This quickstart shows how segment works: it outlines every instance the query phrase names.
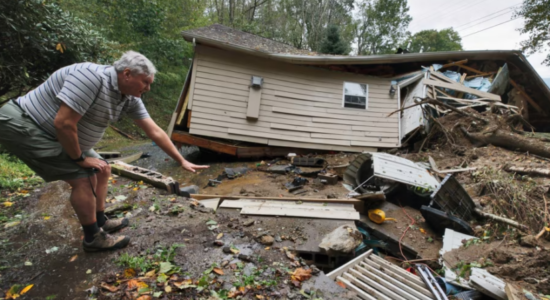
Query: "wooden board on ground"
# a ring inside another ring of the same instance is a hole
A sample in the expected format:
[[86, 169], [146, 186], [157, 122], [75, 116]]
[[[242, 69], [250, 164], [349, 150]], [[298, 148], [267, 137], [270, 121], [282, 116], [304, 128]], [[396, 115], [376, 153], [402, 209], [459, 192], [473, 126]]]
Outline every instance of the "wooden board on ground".
[[287, 205], [273, 205], [247, 206], [241, 209], [241, 214], [246, 215], [260, 215], [283, 216], [296, 217], [313, 218], [330, 219], [353, 220], [359, 220], [360, 216], [358, 211], [338, 210], [331, 207], [296, 207], [296, 205]]

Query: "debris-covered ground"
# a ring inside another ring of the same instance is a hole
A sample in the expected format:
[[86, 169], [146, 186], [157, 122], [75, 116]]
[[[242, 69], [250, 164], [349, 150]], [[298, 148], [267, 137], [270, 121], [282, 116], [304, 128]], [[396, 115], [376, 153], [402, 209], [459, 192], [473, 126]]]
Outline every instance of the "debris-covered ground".
[[[113, 175], [109, 189], [107, 212], [112, 217], [128, 216], [132, 224], [120, 233], [131, 236], [131, 244], [125, 249], [113, 252], [88, 254], [81, 250], [82, 231], [68, 200], [70, 191], [65, 183], [38, 184], [31, 179], [27, 188], [14, 191], [2, 190], [2, 232], [0, 236], [0, 288], [7, 299], [20, 295], [28, 299], [283, 299], [351, 299], [356, 295], [338, 286], [323, 274], [343, 264], [344, 260], [331, 267], [317, 266], [314, 258], [307, 258], [291, 249], [316, 248], [320, 239], [336, 228], [350, 223], [316, 219], [243, 215], [234, 209], [219, 209], [215, 212], [195, 200], [168, 194], [145, 183]], [[518, 300], [526, 296], [524, 290], [541, 295], [550, 294], [548, 256], [548, 223], [547, 202], [550, 177], [510, 172], [509, 167], [546, 169], [548, 158], [491, 145], [474, 146], [459, 128], [464, 127], [472, 134], [487, 130], [474, 119], [456, 114], [441, 118], [430, 139], [415, 142], [423, 144], [422, 151], [414, 150], [414, 139], [409, 147], [392, 152], [415, 162], [435, 163], [439, 172], [433, 172], [441, 181], [449, 169], [464, 169], [454, 174], [481, 212], [488, 213], [519, 223], [520, 227], [489, 218], [475, 217], [468, 223], [476, 238], [444, 255], [443, 260], [461, 277], [467, 279], [471, 268], [483, 268], [520, 291]], [[274, 173], [272, 166], [289, 166], [290, 159], [226, 162], [223, 157], [185, 153], [195, 161], [210, 164], [211, 168], [195, 174], [185, 173], [155, 146], [148, 144], [122, 149], [124, 154], [143, 150], [151, 156], [132, 163], [174, 177], [182, 186], [198, 185], [200, 194], [246, 197], [304, 197], [326, 199], [345, 199], [350, 192], [340, 181], [333, 185], [320, 181], [317, 172], [352, 163], [358, 155], [339, 153], [310, 156], [326, 160], [322, 168], [303, 168]], [[427, 263], [436, 273], [443, 273], [437, 253], [442, 246], [442, 238], [419, 213], [417, 199], [402, 191], [371, 207], [385, 210], [386, 216], [397, 220], [375, 225], [364, 211], [358, 224], [366, 224], [386, 237], [374, 236], [367, 247], [376, 247], [387, 260], [405, 268], [418, 261]], [[228, 178], [226, 169], [239, 170], [232, 180]]]

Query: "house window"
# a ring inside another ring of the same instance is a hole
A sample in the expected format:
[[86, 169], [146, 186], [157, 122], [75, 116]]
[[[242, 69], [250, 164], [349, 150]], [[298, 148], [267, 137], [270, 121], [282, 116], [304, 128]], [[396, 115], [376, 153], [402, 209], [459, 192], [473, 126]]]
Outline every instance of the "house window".
[[343, 107], [348, 108], [367, 109], [368, 93], [368, 85], [364, 84], [349, 82], [344, 82]]

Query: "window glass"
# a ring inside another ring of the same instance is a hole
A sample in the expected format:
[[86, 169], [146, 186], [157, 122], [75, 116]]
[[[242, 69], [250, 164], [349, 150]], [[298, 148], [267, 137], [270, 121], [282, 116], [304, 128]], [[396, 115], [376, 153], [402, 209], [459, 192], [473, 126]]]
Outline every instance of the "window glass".
[[348, 82], [344, 82], [344, 101], [343, 106], [347, 108], [351, 108], [366, 109], [367, 107], [368, 89], [368, 85], [364, 84]]

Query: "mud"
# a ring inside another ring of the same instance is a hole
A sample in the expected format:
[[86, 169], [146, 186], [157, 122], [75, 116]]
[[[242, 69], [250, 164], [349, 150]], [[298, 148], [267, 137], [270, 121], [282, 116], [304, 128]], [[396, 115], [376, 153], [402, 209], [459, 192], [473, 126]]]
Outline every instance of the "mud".
[[529, 248], [520, 246], [517, 241], [508, 241], [504, 240], [490, 243], [484, 243], [471, 245], [452, 250], [444, 255], [443, 259], [453, 268], [465, 263], [477, 263], [488, 270], [492, 274], [514, 285], [529, 291], [550, 294], [550, 252], [548, 252], [549, 242], [543, 241], [538, 243], [543, 243], [537, 248]]

